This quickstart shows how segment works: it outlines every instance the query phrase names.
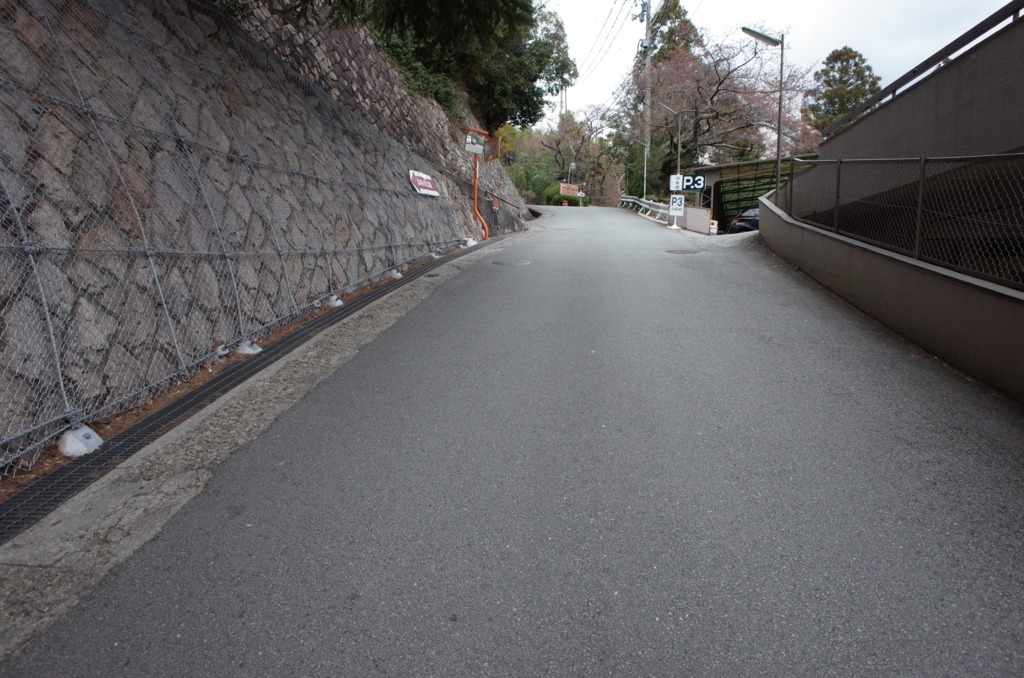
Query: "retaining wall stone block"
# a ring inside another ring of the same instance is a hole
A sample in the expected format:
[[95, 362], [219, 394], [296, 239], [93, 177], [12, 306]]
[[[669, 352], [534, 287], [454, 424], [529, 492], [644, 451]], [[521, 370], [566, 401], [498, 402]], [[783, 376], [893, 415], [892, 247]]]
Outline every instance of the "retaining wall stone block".
[[[422, 253], [409, 246], [382, 247], [398, 241], [442, 240], [478, 232], [463, 185], [472, 174], [458, 131], [434, 103], [407, 94], [398, 75], [363, 31], [286, 26], [263, 8], [246, 24], [254, 43], [229, 25], [218, 27], [203, 8], [178, 0], [105, 1], [101, 4], [36, 1], [51, 16], [68, 64], [27, 2], [0, 0], [0, 57], [8, 78], [58, 97], [72, 105], [9, 88], [0, 93], [0, 177], [34, 244], [58, 249], [36, 256], [43, 296], [23, 254], [0, 257], [9, 274], [0, 282], [2, 332], [0, 374], [15, 386], [0, 389], [0, 423], [59, 414], [65, 406], [55, 394], [55, 369], [41, 303], [44, 296], [61, 348], [67, 386], [75, 403], [103, 408], [181, 370], [177, 349], [190, 364], [245, 332], [275, 320], [343, 285], [352, 285]], [[416, 196], [408, 180], [409, 168], [432, 174], [450, 200]], [[480, 173], [493, 192], [507, 192], [507, 176], [496, 166]], [[279, 253], [362, 246], [380, 246], [363, 252], [300, 255]], [[258, 45], [269, 47], [307, 77], [285, 68]], [[81, 110], [68, 66], [93, 112]], [[134, 34], [105, 16], [105, 12], [136, 25]], [[152, 265], [156, 265], [166, 303], [166, 312], [155, 284]], [[220, 257], [225, 247], [259, 256]], [[20, 234], [7, 231], [3, 242], [20, 243]], [[7, 392], [22, 394], [24, 403], [10, 403]], [[178, 347], [166, 322], [170, 313]]]

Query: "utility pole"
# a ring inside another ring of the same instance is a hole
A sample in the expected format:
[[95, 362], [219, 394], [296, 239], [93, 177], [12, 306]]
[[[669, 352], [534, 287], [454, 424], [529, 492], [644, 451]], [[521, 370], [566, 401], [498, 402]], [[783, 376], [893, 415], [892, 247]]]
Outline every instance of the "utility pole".
[[[650, 0], [643, 0], [641, 5], [645, 23], [645, 39], [644, 43], [645, 55], [645, 90], [644, 101], [645, 109], [644, 113], [645, 129], [644, 137], [645, 147], [645, 152], [649, 150], [651, 141], [651, 51], [651, 11]], [[643, 193], [646, 194], [646, 182]], [[645, 173], [645, 183], [646, 181], [646, 171]]]
[[[644, 53], [644, 141], [640, 143], [645, 147], [645, 158], [650, 147], [651, 137], [651, 51], [651, 9], [650, 0], [640, 0], [640, 13], [632, 16], [633, 19], [643, 21], [645, 25], [645, 35], [641, 48]], [[646, 172], [645, 170], [644, 188], [643, 192], [646, 196]]]

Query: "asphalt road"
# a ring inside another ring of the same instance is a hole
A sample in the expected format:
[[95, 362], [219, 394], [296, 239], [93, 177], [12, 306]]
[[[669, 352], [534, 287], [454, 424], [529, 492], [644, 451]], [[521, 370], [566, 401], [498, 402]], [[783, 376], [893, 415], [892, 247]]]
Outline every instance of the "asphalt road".
[[500, 252], [497, 258], [530, 263], [497, 266], [488, 258], [449, 281], [219, 468], [206, 490], [6, 670], [11, 676], [843, 676], [1018, 676], [1024, 664], [1024, 411], [945, 367], [838, 300], [748, 237], [711, 239], [673, 232], [621, 210], [568, 208], [534, 224], [544, 231]]

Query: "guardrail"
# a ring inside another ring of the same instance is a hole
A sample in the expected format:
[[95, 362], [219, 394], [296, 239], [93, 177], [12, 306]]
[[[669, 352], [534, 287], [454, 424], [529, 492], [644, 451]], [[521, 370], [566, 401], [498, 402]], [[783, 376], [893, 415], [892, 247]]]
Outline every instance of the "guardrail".
[[775, 203], [793, 218], [827, 230], [948, 269], [1024, 291], [1024, 153], [998, 155], [934, 158], [823, 160], [801, 162], [812, 167], [789, 180]]
[[620, 196], [619, 207], [624, 207], [635, 211], [642, 216], [661, 222], [667, 223], [668, 219], [668, 205], [623, 194]]

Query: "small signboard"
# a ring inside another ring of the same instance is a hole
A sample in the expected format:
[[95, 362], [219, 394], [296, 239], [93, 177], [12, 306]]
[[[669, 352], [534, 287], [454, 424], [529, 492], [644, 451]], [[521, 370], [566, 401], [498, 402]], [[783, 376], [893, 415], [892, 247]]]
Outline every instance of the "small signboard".
[[577, 197], [581, 198], [581, 199], [585, 197], [585, 193], [581, 191], [580, 190], [577, 194]]
[[685, 216], [685, 207], [684, 196], [678, 195], [671, 195], [669, 205], [669, 216]]
[[412, 185], [418, 193], [437, 197], [440, 195], [432, 178], [428, 175], [412, 170], [409, 173]]
[[560, 183], [559, 193], [565, 195], [577, 195], [580, 191], [578, 185], [569, 184], [565, 183]]
[[670, 191], [700, 191], [705, 189], [706, 185], [706, 180], [705, 175], [670, 175]]

